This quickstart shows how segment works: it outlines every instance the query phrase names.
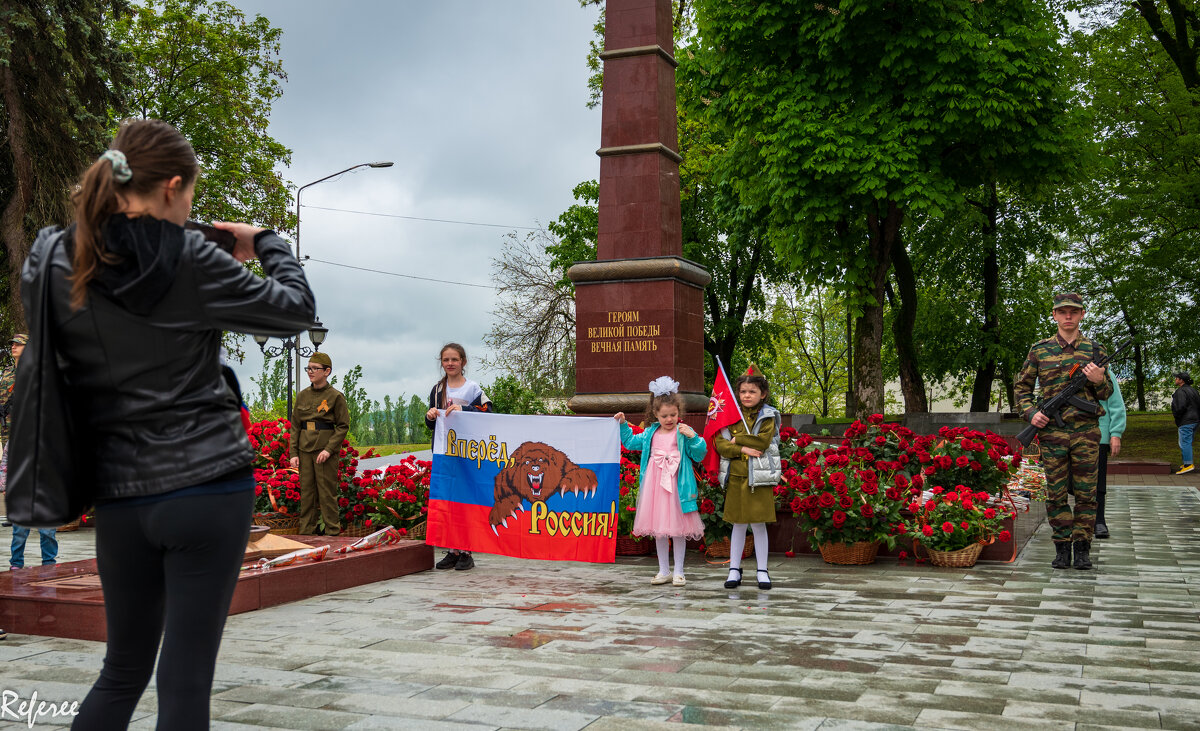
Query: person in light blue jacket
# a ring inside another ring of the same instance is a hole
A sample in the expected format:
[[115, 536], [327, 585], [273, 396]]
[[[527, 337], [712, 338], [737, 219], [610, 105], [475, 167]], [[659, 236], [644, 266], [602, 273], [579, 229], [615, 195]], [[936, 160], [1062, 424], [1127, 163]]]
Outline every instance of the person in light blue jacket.
[[1112, 396], [1099, 402], [1104, 412], [1099, 418], [1099, 427], [1101, 432], [1097, 476], [1097, 510], [1094, 536], [1098, 539], [1108, 539], [1110, 535], [1105, 516], [1107, 463], [1110, 455], [1115, 457], [1120, 453], [1123, 433], [1126, 427], [1126, 409], [1118, 382], [1110, 373], [1109, 378], [1113, 385]]

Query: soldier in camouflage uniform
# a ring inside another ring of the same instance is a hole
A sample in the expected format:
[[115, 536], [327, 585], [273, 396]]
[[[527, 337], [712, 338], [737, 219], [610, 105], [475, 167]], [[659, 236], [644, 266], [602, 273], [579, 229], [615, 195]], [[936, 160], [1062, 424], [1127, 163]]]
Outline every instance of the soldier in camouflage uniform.
[[[1081, 296], [1073, 291], [1053, 297], [1053, 315], [1058, 327], [1056, 335], [1033, 345], [1015, 383], [1015, 393], [1022, 416], [1041, 429], [1038, 435], [1047, 482], [1046, 507], [1056, 551], [1053, 568], [1067, 568], [1073, 564], [1076, 569], [1091, 569], [1090, 551], [1096, 516], [1097, 463], [1099, 452], [1099, 414], [1090, 414], [1069, 404], [1060, 412], [1066, 426], [1060, 427], [1038, 409], [1034, 394], [1035, 381], [1039, 383], [1043, 399], [1055, 396], [1069, 381], [1072, 367], [1078, 365], [1089, 382], [1077, 397], [1098, 403], [1113, 393], [1104, 368], [1096, 366], [1093, 361], [1106, 355], [1103, 348], [1080, 332], [1079, 327], [1085, 313]], [[1074, 513], [1068, 502], [1068, 486], [1073, 488], [1075, 500]]]

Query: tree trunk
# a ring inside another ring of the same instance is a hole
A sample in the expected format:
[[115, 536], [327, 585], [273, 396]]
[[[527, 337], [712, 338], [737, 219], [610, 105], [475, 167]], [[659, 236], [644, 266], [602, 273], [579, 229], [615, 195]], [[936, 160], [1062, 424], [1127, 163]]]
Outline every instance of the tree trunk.
[[855, 417], [861, 419], [870, 414], [884, 412], [884, 383], [882, 374], [881, 355], [883, 335], [883, 299], [888, 272], [891, 265], [891, 252], [897, 238], [903, 214], [893, 200], [885, 202], [886, 210], [882, 215], [876, 202], [868, 216], [868, 256], [870, 272], [861, 316], [855, 320], [854, 367]]
[[912, 337], [917, 314], [917, 292], [912, 264], [904, 245], [897, 232], [897, 240], [892, 244], [891, 261], [896, 279], [899, 308], [893, 320], [893, 334], [897, 350], [901, 388], [904, 399], [906, 413], [927, 413], [929, 409], [927, 393], [919, 367], [917, 352]]
[[1145, 394], [1145, 374], [1143, 368], [1143, 351], [1141, 343], [1135, 343], [1134, 349], [1135, 369], [1136, 397], [1138, 405], [1138, 410], [1143, 412], [1147, 410]]
[[994, 181], [990, 186], [988, 202], [981, 208], [986, 218], [982, 231], [986, 253], [983, 264], [983, 303], [984, 325], [982, 329], [982, 347], [980, 355], [980, 364], [976, 371], [971, 400], [970, 412], [987, 412], [990, 407], [990, 397], [996, 374], [996, 355], [999, 344], [998, 308], [999, 270], [997, 248], [998, 193]]
[[1015, 396], [1015, 388], [1014, 379], [1010, 368], [1006, 363], [1002, 367], [1002, 377], [1004, 382], [1005, 392], [1007, 398], [1009, 410], [1012, 414], [1017, 412], [1017, 404]]
[[851, 309], [847, 306], [846, 323], [847, 367], [847, 387], [845, 397], [845, 416], [852, 419], [855, 415], [854, 400], [854, 365], [855, 361], [854, 354], [854, 319]]
[[25, 331], [26, 323], [20, 293], [20, 273], [30, 247], [29, 236], [25, 229], [25, 219], [31, 203], [34, 180], [33, 165], [26, 134], [28, 121], [24, 111], [24, 105], [10, 65], [5, 65], [0, 68], [0, 96], [3, 100], [8, 118], [7, 139], [13, 164], [15, 189], [0, 215], [0, 237], [7, 251], [8, 277], [8, 320], [15, 331]]

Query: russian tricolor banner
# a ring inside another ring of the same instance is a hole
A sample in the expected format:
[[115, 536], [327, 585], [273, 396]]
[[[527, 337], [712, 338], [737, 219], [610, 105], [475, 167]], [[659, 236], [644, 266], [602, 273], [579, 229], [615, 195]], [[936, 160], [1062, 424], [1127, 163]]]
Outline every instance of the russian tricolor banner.
[[434, 435], [426, 543], [434, 546], [536, 559], [614, 562], [620, 463], [620, 440], [618, 423], [610, 418], [511, 415], [457, 411], [438, 417]]

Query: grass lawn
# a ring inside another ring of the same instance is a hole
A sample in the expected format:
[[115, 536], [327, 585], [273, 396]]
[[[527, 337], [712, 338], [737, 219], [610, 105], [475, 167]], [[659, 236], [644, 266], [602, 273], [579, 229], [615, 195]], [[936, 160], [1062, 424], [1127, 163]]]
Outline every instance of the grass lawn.
[[1175, 470], [1180, 465], [1180, 454], [1178, 446], [1178, 435], [1172, 414], [1168, 412], [1132, 412], [1127, 412], [1127, 425], [1122, 440], [1122, 449], [1120, 455], [1115, 459], [1123, 461], [1162, 461], [1169, 462]]
[[430, 445], [427, 441], [422, 443], [400, 444], [361, 446], [357, 447], [360, 453], [364, 453], [369, 449], [373, 449], [378, 456], [388, 456], [399, 453], [414, 452], [429, 449]]

